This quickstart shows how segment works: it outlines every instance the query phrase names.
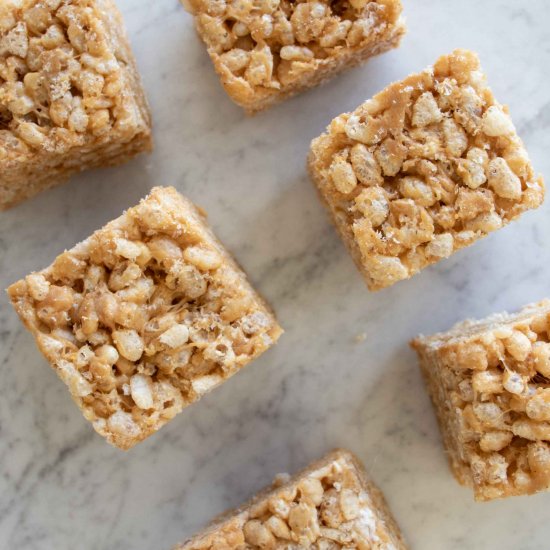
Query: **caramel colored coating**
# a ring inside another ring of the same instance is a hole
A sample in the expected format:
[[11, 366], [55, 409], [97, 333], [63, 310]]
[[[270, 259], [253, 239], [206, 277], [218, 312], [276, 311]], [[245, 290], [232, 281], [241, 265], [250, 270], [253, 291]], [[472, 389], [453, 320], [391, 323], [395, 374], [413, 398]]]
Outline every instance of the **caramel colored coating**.
[[333, 120], [325, 133], [312, 142], [309, 160], [310, 173], [345, 243], [371, 290], [379, 290], [411, 276], [509, 223], [527, 210], [537, 208], [543, 202], [545, 190], [542, 178], [536, 175], [506, 108], [499, 104], [486, 84], [477, 56], [470, 51], [458, 50], [449, 55], [441, 57], [433, 67], [392, 85], [350, 113], [342, 114]]
[[381, 493], [368, 478], [360, 462], [348, 451], [338, 449], [287, 481], [276, 480], [273, 486], [257, 496], [249, 503], [232, 512], [228, 512], [215, 521], [205, 532], [178, 546], [174, 550], [279, 550], [287, 549], [336, 550], [352, 548], [359, 550], [406, 550], [406, 545]]
[[549, 490], [550, 483], [550, 300], [526, 307], [516, 315], [500, 314], [483, 321], [461, 323], [448, 332], [428, 337], [419, 337], [411, 343], [420, 356], [420, 364], [435, 406], [452, 470], [460, 483], [473, 486], [476, 500], [488, 500]]
[[400, 0], [345, 0], [336, 3], [325, 0], [181, 0], [185, 8], [194, 15], [198, 33], [205, 43], [215, 68], [228, 95], [250, 113], [260, 111], [285, 98], [322, 83], [343, 70], [363, 62], [398, 45], [406, 29], [401, 17], [402, 7]]
[[63, 182], [72, 174], [85, 169], [122, 163], [139, 153], [151, 149], [151, 124], [149, 110], [125, 31], [121, 14], [112, 0], [9, 0], [0, 5], [0, 210], [8, 208], [41, 191]]
[[172, 188], [154, 188], [148, 197], [81, 243], [58, 257], [51, 266], [14, 284], [7, 290], [13, 305], [53, 368], [68, 387], [73, 398], [96, 431], [117, 447], [127, 449], [156, 431], [183, 409], [229, 378], [275, 343], [282, 331], [269, 308], [248, 282], [245, 275], [207, 226], [204, 214]]

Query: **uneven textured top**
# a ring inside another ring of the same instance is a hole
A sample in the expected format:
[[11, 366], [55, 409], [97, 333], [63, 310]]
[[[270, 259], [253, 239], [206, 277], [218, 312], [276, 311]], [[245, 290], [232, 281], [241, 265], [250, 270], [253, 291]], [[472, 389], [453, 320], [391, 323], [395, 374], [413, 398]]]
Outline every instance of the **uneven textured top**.
[[358, 51], [369, 45], [387, 41], [403, 32], [403, 25], [400, 19], [402, 9], [401, 0], [343, 0], [336, 2], [309, 0], [182, 0], [187, 9], [195, 15], [198, 30], [205, 43], [217, 69], [221, 74], [224, 84], [235, 99], [247, 103], [252, 95], [261, 98], [303, 82], [320, 68], [350, 51]]
[[500, 228], [526, 210], [538, 207], [544, 199], [543, 179], [536, 176], [506, 108], [497, 102], [487, 85], [476, 54], [458, 49], [453, 54], [440, 58], [432, 68], [392, 85], [351, 113], [342, 115], [333, 120], [326, 134], [313, 141], [310, 168], [335, 219], [366, 275], [371, 289], [380, 289], [413, 275], [426, 266], [448, 257], [455, 251]]
[[41, 152], [61, 154], [76, 146], [96, 146], [113, 140], [128, 141], [139, 132], [148, 132], [149, 116], [141, 98], [136, 97], [138, 77], [133, 66], [133, 59], [126, 39], [122, 17], [112, 0], [6, 0], [0, 7], [0, 162], [17, 161]]
[[142, 202], [74, 248], [58, 257], [50, 267], [12, 285], [8, 291], [15, 308], [36, 339], [39, 346], [97, 431], [114, 444], [125, 449], [150, 435], [186, 406], [212, 389], [274, 343], [281, 331], [268, 309], [248, 284], [244, 275], [208, 229], [201, 214], [172, 188], [156, 188]]
[[[0, 453], [2, 457], [0, 538], [9, 549], [166, 550], [191, 535], [223, 509], [242, 503], [277, 472], [296, 470], [329, 447], [342, 445], [354, 448], [386, 495], [413, 550], [521, 550], [548, 550], [550, 493], [500, 503], [473, 505], [471, 489], [460, 487], [450, 474], [435, 420], [414, 355], [405, 344], [420, 332], [430, 334], [448, 328], [458, 320], [513, 308], [548, 295], [550, 252], [550, 202], [508, 228], [384, 293], [367, 293], [303, 171], [307, 143], [324, 129], [331, 117], [354, 108], [386, 85], [425, 66], [456, 43], [479, 49], [495, 95], [508, 104], [537, 171], [550, 175], [550, 133], [547, 129], [550, 52], [547, 0], [463, 0], [459, 2], [424, 0], [404, 1], [409, 33], [400, 48], [314, 91], [249, 120], [225, 97], [189, 15], [173, 0], [118, 0], [153, 107], [156, 129], [154, 153], [115, 170], [84, 173], [68, 186], [51, 191], [17, 209], [0, 214], [0, 289], [52, 260], [64, 248], [68, 248], [145, 195], [153, 182], [174, 182], [179, 192], [198, 200], [208, 210], [210, 222], [274, 306], [286, 336], [253, 365], [186, 411], [127, 457], [106, 445], [77, 414], [65, 388], [44, 362], [4, 294], [0, 291]], [[359, 344], [354, 337], [361, 332], [367, 337]]]
[[217, 520], [205, 533], [179, 546], [173, 550], [335, 550], [353, 548], [359, 550], [404, 550], [405, 546], [380, 494], [367, 480], [361, 466], [350, 454], [344, 451], [336, 451], [282, 485], [256, 497], [251, 503], [236, 511], [231, 518], [231, 511], [226, 514], [230, 518]]
[[458, 325], [448, 333], [415, 340], [413, 345], [421, 354], [433, 390], [444, 403], [450, 417], [442, 419], [458, 444], [459, 454], [455, 459], [460, 460], [470, 468], [470, 476], [478, 501], [532, 493], [550, 488], [550, 300], [537, 304], [530, 305], [516, 315], [499, 315], [477, 323], [468, 322]]

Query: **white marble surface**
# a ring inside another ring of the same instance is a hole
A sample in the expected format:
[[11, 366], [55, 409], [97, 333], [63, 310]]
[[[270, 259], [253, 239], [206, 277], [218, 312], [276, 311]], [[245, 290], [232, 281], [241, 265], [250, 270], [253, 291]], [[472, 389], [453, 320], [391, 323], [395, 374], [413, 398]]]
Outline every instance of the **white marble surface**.
[[[172, 184], [208, 210], [214, 227], [276, 309], [286, 333], [278, 346], [208, 397], [184, 412], [156, 435], [126, 454], [112, 448], [97, 436], [75, 408], [65, 388], [38, 353], [30, 336], [20, 325], [3, 294], [0, 298], [0, 548], [15, 550], [123, 550], [168, 549], [225, 508], [237, 504], [264, 485], [279, 471], [294, 471], [337, 445], [352, 448], [363, 460], [385, 494], [414, 550], [545, 550], [550, 545], [549, 494], [474, 505], [471, 492], [457, 485], [447, 467], [435, 420], [408, 340], [418, 333], [445, 329], [458, 320], [518, 306], [550, 295], [549, 205], [415, 278], [378, 294], [369, 294], [326, 217], [305, 174], [304, 160], [309, 143], [338, 112], [349, 110], [390, 82], [430, 64], [438, 55], [460, 46], [478, 50], [498, 98], [508, 103], [538, 170], [550, 176], [550, 34], [550, 6], [547, 0], [472, 0], [452, 1], [405, 0], [410, 31], [401, 48], [339, 78], [328, 85], [254, 118], [247, 118], [224, 95], [187, 15], [175, 0], [120, 0], [154, 113], [156, 152], [117, 169], [89, 173], [0, 216], [0, 285], [4, 287], [30, 271], [47, 265], [53, 257], [132, 205], [155, 184]], [[353, 338], [364, 331], [368, 338], [358, 345]]]

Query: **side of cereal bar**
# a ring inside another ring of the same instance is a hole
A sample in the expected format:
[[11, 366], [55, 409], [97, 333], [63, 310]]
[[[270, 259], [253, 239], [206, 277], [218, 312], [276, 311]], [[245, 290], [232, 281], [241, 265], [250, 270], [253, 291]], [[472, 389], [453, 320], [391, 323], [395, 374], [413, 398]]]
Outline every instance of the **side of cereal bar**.
[[539, 207], [544, 198], [544, 185], [541, 177], [536, 175], [505, 107], [499, 104], [486, 84], [477, 56], [472, 52], [457, 50], [450, 55], [441, 57], [433, 67], [393, 84], [354, 111], [335, 118], [325, 133], [312, 142], [309, 160], [310, 174], [343, 240], [371, 290], [379, 290], [407, 278], [502, 227], [528, 210]]
[[473, 486], [476, 500], [486, 500], [533, 493], [550, 489], [550, 300], [539, 303], [528, 306], [516, 315], [502, 314], [493, 316], [483, 321], [460, 323], [449, 332], [427, 337], [420, 337], [411, 343], [419, 355], [421, 367], [434, 404], [453, 472], [460, 483]]
[[74, 400], [98, 433], [120, 448], [127, 449], [156, 431], [183, 409], [226, 380], [270, 347], [282, 332], [270, 309], [249, 284], [245, 275], [207, 226], [204, 214], [172, 188], [154, 188], [149, 196], [71, 250], [60, 255], [51, 266], [12, 285], [8, 290], [13, 305], [53, 368], [68, 387]]
[[290, 1], [286, 0], [181, 0], [185, 7], [194, 15], [198, 33], [207, 46], [210, 57], [226, 91], [235, 102], [251, 113], [264, 109], [281, 100], [324, 82], [343, 70], [364, 62], [369, 58], [398, 46], [405, 31], [400, 0], [345, 0], [336, 4], [323, 0]]
[[73, 0], [67, 3], [56, 0], [26, 0], [17, 3], [7, 2], [0, 9], [0, 210], [8, 208], [41, 191], [63, 182], [71, 175], [81, 170], [123, 163], [137, 154], [151, 149], [151, 121], [146, 99], [124, 28], [122, 17], [113, 0]]
[[178, 546], [174, 550], [252, 549], [299, 548], [328, 548], [332, 549], [345, 548], [392, 550], [405, 550], [406, 546], [398, 527], [389, 510], [382, 494], [368, 478], [360, 462], [348, 451], [336, 450], [282, 484], [275, 484], [237, 510], [228, 512], [216, 520], [205, 532]]

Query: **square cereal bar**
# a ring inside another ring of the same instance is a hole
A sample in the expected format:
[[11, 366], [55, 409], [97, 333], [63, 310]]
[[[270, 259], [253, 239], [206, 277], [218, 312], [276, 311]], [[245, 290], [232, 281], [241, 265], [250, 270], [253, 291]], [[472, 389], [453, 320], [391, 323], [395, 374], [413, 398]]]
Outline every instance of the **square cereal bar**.
[[8, 0], [0, 3], [0, 210], [8, 208], [41, 191], [63, 182], [72, 174], [85, 169], [122, 163], [137, 154], [151, 149], [150, 115], [133, 56], [125, 32], [121, 14], [112, 0]]
[[550, 489], [550, 300], [525, 307], [518, 315], [499, 314], [482, 321], [465, 321], [447, 332], [428, 337], [420, 337], [411, 343], [420, 356], [420, 364], [435, 407], [452, 470], [460, 483], [473, 486], [476, 500], [485, 500], [532, 493]]
[[336, 2], [325, 0], [181, 0], [187, 10], [194, 14], [198, 33], [205, 43], [216, 70], [226, 91], [232, 99], [250, 113], [262, 110], [290, 96], [322, 83], [344, 69], [357, 65], [376, 55], [398, 46], [406, 28], [401, 16], [402, 8], [401, 0], [343, 0]]
[[338, 449], [290, 479], [280, 476], [274, 484], [245, 505], [216, 519], [206, 531], [178, 546], [173, 550], [203, 550], [306, 549], [329, 550], [346, 549], [369, 550], [406, 550], [406, 545], [381, 493], [368, 478], [360, 462], [349, 452]]
[[308, 167], [322, 199], [326, 205], [341, 236], [371, 290], [379, 290], [409, 277], [500, 228], [526, 211], [539, 207], [545, 197], [542, 178], [535, 175], [527, 154], [505, 107], [499, 104], [486, 84], [477, 56], [470, 51], [458, 50], [450, 55], [441, 57], [434, 66], [390, 86], [354, 111], [335, 118], [325, 133], [312, 142]]
[[126, 450], [156, 431], [183, 409], [226, 380], [271, 346], [282, 332], [270, 309], [249, 284], [245, 275], [209, 229], [204, 214], [172, 188], [152, 189], [149, 196], [69, 251], [59, 255], [51, 266], [12, 285], [8, 290], [13, 305], [53, 368], [68, 387], [73, 398], [96, 431], [117, 447]]

